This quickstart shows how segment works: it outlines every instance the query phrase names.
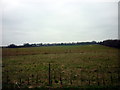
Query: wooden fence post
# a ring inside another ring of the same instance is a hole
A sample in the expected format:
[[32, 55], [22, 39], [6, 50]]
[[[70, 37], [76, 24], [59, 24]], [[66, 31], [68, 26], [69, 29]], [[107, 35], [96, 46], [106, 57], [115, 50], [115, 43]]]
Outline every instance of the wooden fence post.
[[21, 78], [20, 76], [20, 87], [22, 82]]
[[71, 69], [70, 78], [70, 83], [72, 86], [72, 71]]
[[89, 72], [88, 76], [89, 74], [88, 79], [89, 77], [88, 81], [89, 87], [91, 84], [89, 83], [91, 83], [90, 79], [92, 78], [90, 76], [91, 72], [89, 70], [88, 74]]
[[61, 71], [60, 73], [60, 83], [62, 87], [62, 82]]
[[82, 85], [82, 68], [80, 68], [80, 77], [81, 87]]
[[49, 74], [48, 72], [49, 78], [48, 77], [49, 82], [49, 85], [51, 85], [51, 71], [50, 62], [49, 64], [49, 70], [48, 68]]
[[22, 82], [21, 77], [21, 72], [22, 70], [19, 71], [20, 75], [19, 77], [20, 87]]
[[7, 73], [7, 86], [9, 81], [8, 71], [6, 71]]
[[102, 79], [103, 77], [103, 85], [105, 86], [106, 85], [104, 77], [104, 73]]
[[99, 86], [100, 85], [99, 78], [99, 70], [98, 66], [96, 71], [97, 75], [97, 85]]
[[37, 73], [36, 80], [36, 85], [38, 82], [38, 75]]
[[110, 77], [111, 81], [111, 85], [113, 85], [113, 80], [112, 73], [111, 71], [111, 76]]
[[29, 84], [29, 75], [28, 77], [28, 86]]
[[118, 85], [120, 85], [120, 67], [116, 68], [118, 69], [118, 73], [117, 71], [118, 77]]

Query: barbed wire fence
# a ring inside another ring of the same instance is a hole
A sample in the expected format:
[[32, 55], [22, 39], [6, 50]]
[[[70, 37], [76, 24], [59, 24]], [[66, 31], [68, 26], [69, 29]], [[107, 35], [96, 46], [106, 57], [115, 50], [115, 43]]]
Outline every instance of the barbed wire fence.
[[[39, 87], [37, 88], [44, 87], [78, 87], [93, 86], [97, 87], [104, 86], [120, 86], [120, 67], [107, 67], [109, 66], [103, 67], [105, 68], [99, 66], [95, 68], [92, 69], [84, 67], [74, 68], [64, 68], [62, 65], [54, 63], [47, 63], [45, 64], [44, 65], [44, 69], [39, 71], [31, 70], [33, 71], [28, 71], [28, 73], [26, 69], [21, 69], [16, 71], [16, 73], [10, 71], [6, 69], [7, 70], [3, 70], [2, 74], [2, 84], [3, 88], [34, 88]], [[37, 68], [37, 67], [38, 66], [34, 67]]]

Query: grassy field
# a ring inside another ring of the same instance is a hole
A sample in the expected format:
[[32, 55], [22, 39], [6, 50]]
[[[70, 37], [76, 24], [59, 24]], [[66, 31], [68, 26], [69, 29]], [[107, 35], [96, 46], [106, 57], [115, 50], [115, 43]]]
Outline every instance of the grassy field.
[[3, 88], [37, 88], [46, 87], [52, 88], [73, 87], [107, 87], [115, 87], [120, 85], [119, 80], [119, 69], [118, 58], [119, 60], [118, 54], [119, 50], [114, 48], [98, 45], [80, 45], [76, 46], [57, 46], [41, 47], [21, 48], [3, 48], [2, 53], [2, 70], [3, 78], [2, 76], [3, 82]]

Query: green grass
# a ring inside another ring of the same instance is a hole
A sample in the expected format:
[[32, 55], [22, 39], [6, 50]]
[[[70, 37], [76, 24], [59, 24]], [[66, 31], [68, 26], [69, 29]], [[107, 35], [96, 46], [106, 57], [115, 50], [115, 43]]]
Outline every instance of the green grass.
[[[118, 67], [118, 54], [119, 50], [114, 48], [98, 45], [78, 45], [74, 46], [57, 46], [41, 47], [21, 48], [3, 48], [3, 56], [2, 60], [3, 68], [2, 67], [3, 73], [3, 83], [6, 83], [7, 79], [7, 72], [9, 76], [9, 82], [7, 85], [11, 84], [20, 83], [19, 78], [22, 78], [22, 83], [21, 87], [27, 87], [32, 86], [33, 88], [36, 87], [47, 87], [48, 85], [48, 64], [51, 63], [51, 74], [52, 86], [50, 87], [61, 87], [60, 82], [60, 74], [61, 74], [63, 86], [62, 87], [72, 87], [87, 86], [88, 82], [88, 81], [85, 80], [87, 79], [91, 81], [91, 85], [97, 85], [95, 79], [96, 81], [96, 74], [95, 70], [99, 71], [99, 80], [101, 85], [103, 84], [102, 77], [104, 77], [105, 81], [106, 84], [111, 85], [110, 75], [112, 74], [108, 73], [109, 72], [113, 73], [112, 75], [113, 75], [114, 85], [112, 86], [118, 85], [117, 78], [117, 73], [114, 73], [118, 71], [118, 69], [112, 67]], [[28, 77], [29, 77], [31, 85], [27, 85], [27, 81]], [[81, 85], [81, 83], [82, 78], [83, 79], [82, 83]], [[37, 83], [36, 85], [36, 79], [37, 81], [38, 79]], [[37, 76], [39, 78], [37, 79], [36, 78]]]

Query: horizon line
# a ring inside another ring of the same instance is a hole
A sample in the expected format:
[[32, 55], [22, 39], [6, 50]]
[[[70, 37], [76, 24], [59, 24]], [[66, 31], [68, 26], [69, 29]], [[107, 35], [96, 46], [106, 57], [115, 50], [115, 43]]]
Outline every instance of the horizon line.
[[11, 43], [6, 45], [0, 45], [0, 47], [12, 45], [11, 44], [17, 45], [18, 46], [23, 45], [28, 43], [29, 44], [54, 44], [67, 43], [76, 43], [80, 42], [78, 43], [87, 42], [93, 42], [93, 41], [97, 42], [101, 42], [107, 40], [120, 40], [120, 39], [106, 39], [102, 40], [95, 40], [83, 41], [76, 41], [64, 42], [35, 42], [31, 43], [27, 42], [20, 44]]

